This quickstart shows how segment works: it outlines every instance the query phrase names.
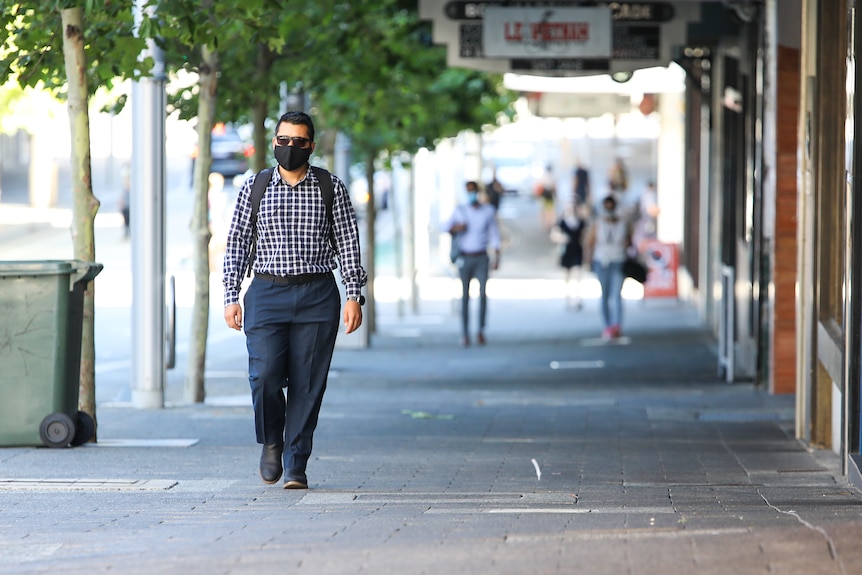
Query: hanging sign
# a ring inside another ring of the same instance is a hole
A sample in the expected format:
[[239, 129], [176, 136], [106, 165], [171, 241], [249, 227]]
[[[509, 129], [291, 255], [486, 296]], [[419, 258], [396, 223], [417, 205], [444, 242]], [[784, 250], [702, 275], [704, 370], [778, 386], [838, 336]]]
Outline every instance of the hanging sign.
[[[675, 14], [674, 6], [667, 2], [622, 2], [613, 1], [595, 3], [596, 6], [606, 6], [611, 9], [612, 19], [616, 22], [667, 22], [673, 19]], [[516, 3], [510, 0], [479, 0], [475, 1], [453, 0], [446, 3], [444, 10], [446, 17], [452, 20], [481, 20], [486, 9], [493, 7], [514, 7]], [[545, 1], [523, 1], [517, 3], [521, 7], [549, 6], [554, 7], [572, 7], [572, 3], [568, 1], [549, 2]]]
[[661, 35], [659, 26], [615, 25], [613, 33], [613, 58], [623, 60], [659, 59], [661, 52]]
[[571, 58], [560, 59], [554, 58], [538, 58], [528, 59], [518, 58], [510, 60], [510, 67], [512, 71], [525, 73], [586, 71], [604, 72], [610, 69], [610, 61], [607, 59], [593, 59]]
[[531, 8], [485, 7], [483, 17], [483, 47], [485, 56], [492, 58], [542, 58], [561, 59], [570, 58], [583, 59], [610, 58], [612, 50], [611, 10], [607, 7], [577, 8], [557, 8], [553, 7]]

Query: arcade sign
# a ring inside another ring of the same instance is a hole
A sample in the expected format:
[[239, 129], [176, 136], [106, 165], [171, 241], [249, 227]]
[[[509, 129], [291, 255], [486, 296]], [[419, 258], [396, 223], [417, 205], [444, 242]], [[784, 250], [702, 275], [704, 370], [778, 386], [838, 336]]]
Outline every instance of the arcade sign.
[[[674, 5], [665, 2], [649, 3], [625, 2], [593, 2], [590, 6], [605, 7], [610, 8], [612, 21], [616, 22], [667, 23], [675, 17]], [[485, 9], [495, 7], [540, 7], [539, 3], [535, 1], [489, 1], [450, 1], [445, 5], [444, 12], [449, 19], [456, 20], [483, 20]], [[542, 2], [541, 7], [554, 8], [572, 8], [572, 1], [566, 2]]]
[[[692, 0], [624, 2], [595, 0], [418, 0], [419, 18], [433, 22], [433, 42], [447, 47], [447, 65], [496, 73], [517, 72], [540, 76], [585, 76], [600, 73], [630, 72], [635, 69], [654, 66], [666, 66], [672, 59], [672, 47], [685, 45], [691, 23], [702, 23], [702, 0]], [[532, 9], [549, 11], [604, 8], [609, 10], [610, 33], [606, 35], [611, 39], [610, 52], [602, 56], [586, 56], [587, 50], [568, 50], [576, 47], [578, 43], [560, 41], [577, 38], [580, 33], [574, 26], [547, 27], [537, 20], [538, 35], [533, 36], [528, 21], [510, 27], [509, 36], [525, 38], [518, 56], [491, 56], [485, 43], [486, 12], [493, 9]]]

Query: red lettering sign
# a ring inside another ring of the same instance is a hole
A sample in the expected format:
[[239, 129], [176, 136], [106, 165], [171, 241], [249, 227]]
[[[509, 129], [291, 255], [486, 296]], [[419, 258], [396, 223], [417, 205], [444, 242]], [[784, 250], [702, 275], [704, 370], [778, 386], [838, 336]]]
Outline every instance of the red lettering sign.
[[507, 42], [521, 42], [524, 40], [523, 33], [523, 27], [521, 22], [506, 22], [504, 25], [504, 37]]
[[589, 40], [590, 36], [589, 24], [584, 22], [539, 22], [531, 24], [531, 36], [534, 41], [549, 42], [584, 42]]

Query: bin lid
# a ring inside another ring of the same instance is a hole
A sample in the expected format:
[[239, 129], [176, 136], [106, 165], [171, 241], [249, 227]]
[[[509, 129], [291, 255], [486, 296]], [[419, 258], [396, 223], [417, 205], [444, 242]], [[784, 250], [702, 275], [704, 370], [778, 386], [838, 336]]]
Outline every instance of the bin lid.
[[69, 275], [81, 273], [84, 279], [88, 281], [97, 275], [102, 269], [102, 264], [91, 263], [78, 260], [23, 260], [19, 261], [0, 261], [0, 278], [7, 277], [56, 275]]
[[7, 276], [38, 275], [47, 275], [70, 274], [76, 267], [74, 261], [62, 261], [58, 260], [38, 261], [23, 261], [0, 261], [0, 277]]

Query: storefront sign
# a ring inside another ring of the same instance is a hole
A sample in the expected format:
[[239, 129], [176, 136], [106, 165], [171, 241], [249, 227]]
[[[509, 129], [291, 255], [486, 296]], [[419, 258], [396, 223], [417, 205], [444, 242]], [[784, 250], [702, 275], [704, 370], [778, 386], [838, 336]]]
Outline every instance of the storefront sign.
[[483, 28], [483, 49], [486, 57], [509, 58], [593, 59], [611, 57], [612, 37], [610, 9], [605, 7], [589, 8], [489, 8], [484, 9]]
[[[613, 25], [612, 52], [613, 59], [628, 60], [659, 60], [661, 55], [661, 36], [659, 26], [635, 26]], [[609, 59], [603, 59], [587, 62], [580, 58], [569, 62], [564, 59], [533, 59], [527, 60], [521, 59], [513, 63], [512, 70], [592, 70], [605, 71], [609, 69]], [[485, 56], [483, 48], [483, 27], [481, 23], [470, 22], [459, 25], [459, 54], [461, 58], [481, 58]]]

